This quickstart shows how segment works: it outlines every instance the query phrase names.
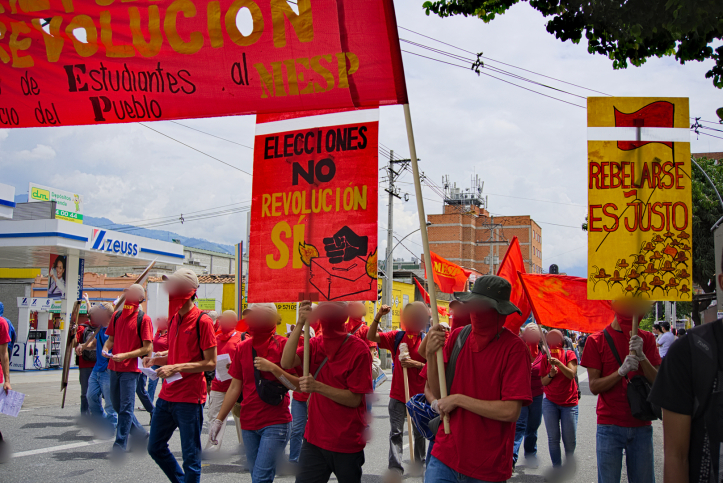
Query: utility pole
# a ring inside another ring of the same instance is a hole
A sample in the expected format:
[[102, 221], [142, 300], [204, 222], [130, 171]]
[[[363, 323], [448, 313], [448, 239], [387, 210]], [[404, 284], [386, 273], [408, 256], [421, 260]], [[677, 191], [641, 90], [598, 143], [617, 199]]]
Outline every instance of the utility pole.
[[478, 244], [485, 244], [489, 245], [488, 257], [488, 262], [489, 268], [488, 275], [493, 275], [496, 273], [495, 266], [496, 265], [495, 260], [499, 261], [499, 244], [509, 245], [509, 242], [502, 231], [503, 225], [494, 222], [494, 217], [491, 215], [489, 223], [484, 223], [482, 226], [489, 229], [490, 232], [488, 240], [482, 240], [475, 242]]
[[[392, 292], [393, 284], [393, 256], [392, 251], [394, 247], [393, 238], [393, 203], [395, 197], [401, 199], [399, 192], [400, 190], [395, 186], [395, 182], [402, 172], [404, 168], [411, 160], [394, 160], [394, 151], [390, 150], [389, 164], [387, 169], [388, 173], [388, 187], [386, 190], [388, 194], [388, 207], [387, 240], [384, 275], [385, 273], [382, 296], [382, 304], [387, 305], [393, 308]], [[384, 322], [384, 329], [389, 330], [392, 326], [392, 311], [390, 311]], [[387, 368], [386, 352], [381, 352], [380, 356], [382, 361], [383, 367]], [[396, 172], [394, 168], [394, 164], [402, 164], [402, 169]]]

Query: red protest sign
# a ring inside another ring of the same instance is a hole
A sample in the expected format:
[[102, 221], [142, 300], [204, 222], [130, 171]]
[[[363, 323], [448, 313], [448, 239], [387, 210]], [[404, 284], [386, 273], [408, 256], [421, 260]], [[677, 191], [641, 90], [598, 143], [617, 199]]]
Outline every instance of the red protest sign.
[[302, 300], [376, 300], [377, 292], [378, 121], [378, 109], [326, 113], [304, 117], [289, 115], [269, 117], [258, 116], [254, 149], [254, 165], [249, 262], [249, 302], [288, 302]]
[[[0, 7], [0, 59], [5, 65], [1, 81], [0, 128], [115, 123], [321, 109], [353, 108], [408, 102], [392, 0], [357, 2], [350, 0], [299, 0], [293, 5], [283, 0], [215, 0], [135, 1], [23, 0]], [[237, 26], [237, 17], [250, 16], [247, 28]]]
[[[433, 252], [430, 252], [433, 267], [432, 271], [434, 283], [439, 287], [440, 291], [447, 293], [452, 293], [465, 290], [466, 283], [469, 278], [471, 271], [465, 269], [456, 264], [450, 262]], [[426, 276], [426, 268], [425, 273]]]

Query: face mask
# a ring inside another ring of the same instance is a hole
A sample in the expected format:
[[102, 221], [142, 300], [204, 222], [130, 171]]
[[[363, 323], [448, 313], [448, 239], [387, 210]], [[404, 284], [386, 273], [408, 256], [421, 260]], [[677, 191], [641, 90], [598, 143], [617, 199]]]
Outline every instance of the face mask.
[[500, 318], [496, 311], [486, 311], [484, 312], [471, 312], [470, 315], [472, 327], [473, 345], [472, 347], [474, 352], [478, 352], [484, 349], [493, 339], [497, 337], [504, 324], [504, 319]]
[[168, 320], [170, 321], [178, 312], [192, 297], [195, 293], [195, 290], [192, 290], [185, 293], [169, 294], [169, 307]]
[[361, 318], [354, 318], [350, 317], [348, 321], [351, 328], [351, 330], [353, 330], [362, 324], [363, 324], [363, 322]]
[[269, 346], [274, 334], [276, 333], [276, 326], [274, 325], [269, 326], [265, 325], [257, 326], [253, 323], [249, 325], [248, 333], [251, 337], [253, 347], [259, 356], [265, 357]]
[[617, 320], [625, 336], [629, 337], [632, 330], [633, 321], [632, 316], [628, 316], [617, 314]]
[[470, 314], [462, 313], [464, 314], [454, 315], [451, 319], [451, 330], [454, 331], [455, 329], [464, 327], [471, 324]]
[[125, 301], [123, 306], [122, 315], [127, 316], [129, 316], [137, 312], [139, 308], [139, 302], [135, 302]]
[[342, 317], [336, 317], [330, 316], [320, 320], [320, 323], [325, 352], [331, 361], [332, 360], [343, 343], [348, 333], [345, 328], [345, 319]]
[[527, 342], [527, 345], [530, 351], [531, 356], [532, 360], [536, 359], [539, 354], [539, 347], [538, 343]]

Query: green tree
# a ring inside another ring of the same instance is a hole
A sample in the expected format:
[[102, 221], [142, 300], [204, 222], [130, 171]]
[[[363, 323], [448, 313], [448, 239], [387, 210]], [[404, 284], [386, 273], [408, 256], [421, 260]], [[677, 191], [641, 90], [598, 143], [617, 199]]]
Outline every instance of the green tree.
[[[697, 167], [693, 165], [692, 170], [693, 179], [692, 188], [693, 216], [693, 266], [692, 270], [693, 281], [701, 286], [705, 292], [713, 292], [716, 286], [715, 279], [716, 272], [714, 246], [714, 235], [710, 229], [723, 215], [723, 209], [719, 201], [717, 194], [704, 175]], [[716, 186], [719, 192], [723, 192], [723, 166], [714, 160], [702, 158], [696, 161], [708, 175]]]
[[[584, 34], [587, 40], [589, 53], [605, 55], [612, 60], [614, 69], [624, 69], [630, 64], [640, 67], [650, 57], [674, 56], [682, 64], [688, 61], [715, 60], [715, 66], [706, 73], [706, 78], [712, 78], [716, 87], [723, 88], [723, 45], [715, 46], [723, 37], [723, 2], [718, 0], [599, 0], [594, 2], [575, 0], [524, 0], [548, 18], [547, 31], [562, 41], [580, 42]], [[457, 15], [474, 16], [488, 23], [521, 0], [436, 0], [423, 2], [427, 15], [434, 13], [442, 17]]]

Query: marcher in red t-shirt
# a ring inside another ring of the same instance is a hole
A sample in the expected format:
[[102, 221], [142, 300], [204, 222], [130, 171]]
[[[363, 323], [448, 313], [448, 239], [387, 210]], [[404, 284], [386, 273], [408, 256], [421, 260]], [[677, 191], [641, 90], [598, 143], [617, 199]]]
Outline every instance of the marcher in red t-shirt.
[[143, 314], [139, 328], [138, 320], [141, 313], [140, 304], [145, 298], [145, 289], [140, 285], [134, 284], [124, 291], [125, 299], [122, 310], [114, 314], [106, 331], [108, 338], [103, 347], [103, 356], [109, 359], [111, 397], [114, 409], [119, 416], [116, 431], [116, 439], [113, 446], [113, 458], [121, 458], [127, 447], [129, 435], [145, 445], [147, 434], [134, 415], [135, 396], [140, 372], [138, 360], [151, 352], [153, 335], [150, 316]]
[[[310, 339], [310, 374], [299, 379], [300, 390], [313, 394], [309, 400], [309, 412], [304, 441], [299, 460], [300, 469], [295, 483], [322, 483], [328, 481], [333, 472], [340, 482], [357, 483], [361, 481], [368, 424], [365, 398], [372, 390], [371, 352], [366, 344], [346, 331], [345, 323], [348, 317], [348, 308], [346, 302], [322, 302], [311, 313], [311, 322], [319, 321], [322, 335]], [[289, 368], [301, 366], [304, 355], [304, 349], [297, 346], [302, 329], [299, 323], [292, 333], [282, 359], [282, 367]]]
[[[156, 330], [153, 341], [153, 356], [158, 357], [162, 355], [167, 355], [168, 347], [168, 318], [165, 316], [161, 316], [156, 319], [155, 328]], [[149, 378], [148, 382], [147, 391], [149, 398], [152, 402], [155, 400], [155, 395], [159, 379], [155, 379]], [[152, 366], [153, 370], [157, 370], [160, 366]]]
[[270, 482], [274, 480], [277, 464], [282, 456], [290, 432], [291, 420], [288, 390], [298, 387], [298, 378], [284, 371], [277, 365], [280, 361], [287, 339], [276, 334], [276, 328], [280, 320], [275, 303], [258, 303], [249, 305], [243, 314], [248, 325], [248, 338], [238, 345], [229, 372], [232, 379], [217, 417], [210, 423], [209, 438], [216, 445], [222, 427], [240, 395], [243, 395], [240, 412], [240, 421], [247, 460], [253, 483]]
[[[200, 481], [201, 467], [201, 430], [203, 418], [203, 405], [206, 400], [206, 384], [203, 372], [216, 369], [216, 340], [211, 319], [194, 304], [199, 283], [196, 274], [188, 268], [181, 268], [170, 276], [163, 275], [164, 287], [169, 295], [168, 355], [144, 360], [144, 367], [161, 366], [155, 373], [163, 382], [153, 415], [148, 443], [148, 452], [170, 481]], [[183, 462], [183, 470], [169, 449], [168, 442], [177, 428], [180, 434]]]
[[[76, 338], [74, 343], [77, 363], [79, 368], [79, 379], [81, 390], [80, 398], [81, 400], [81, 416], [90, 416], [89, 403], [88, 405], [87, 394], [90, 376], [95, 365], [95, 360], [88, 360], [83, 355], [82, 345], [87, 342], [94, 340], [96, 328], [92, 326], [89, 315], [88, 316], [88, 321], [78, 325], [76, 333]], [[95, 349], [86, 351], [86, 354], [92, 354], [93, 358], [96, 354]]]
[[[8, 345], [11, 341], [9, 326], [10, 322], [2, 316], [4, 312], [4, 307], [1, 301], [0, 303], [0, 383], [2, 383], [2, 390], [6, 393], [11, 390], [10, 377], [10, 353]], [[0, 431], [0, 461], [5, 461], [9, 454], [2, 434]]]
[[[388, 472], [384, 479], [389, 482], [400, 481], [404, 470], [402, 465], [403, 449], [403, 433], [406, 416], [405, 371], [410, 397], [424, 392], [426, 380], [419, 375], [426, 361], [423, 355], [418, 352], [422, 339], [421, 331], [426, 328], [429, 317], [429, 310], [423, 302], [407, 303], [402, 312], [402, 324], [405, 331], [395, 330], [380, 333], [377, 328], [381, 317], [388, 312], [388, 307], [383, 306], [370, 326], [367, 338], [373, 342], [378, 342], [380, 348], [391, 351], [394, 363], [388, 409], [391, 428], [389, 438], [390, 444]], [[426, 457], [425, 439], [415, 426], [412, 428], [414, 436], [414, 460], [418, 470], [423, 465]], [[407, 343], [409, 357], [401, 360], [399, 346]]]
[[527, 467], [537, 468], [539, 465], [537, 459], [537, 433], [542, 420], [543, 392], [540, 369], [542, 362], [546, 357], [540, 349], [541, 337], [542, 335], [538, 325], [534, 323], [529, 323], [523, 328], [522, 339], [526, 344], [530, 353], [531, 369], [531, 381], [532, 403], [528, 406], [523, 406], [516, 424], [515, 439], [513, 454], [513, 469], [519, 459], [519, 450], [524, 441], [524, 454]]
[[575, 379], [577, 372], [577, 358], [574, 351], [563, 347], [563, 334], [558, 330], [550, 330], [547, 335], [547, 344], [550, 350], [550, 358], [544, 358], [541, 365], [542, 383], [544, 387], [545, 397], [542, 410], [548, 437], [548, 445], [554, 469], [562, 466], [562, 458], [560, 444], [560, 438], [564, 444], [566, 463], [572, 463], [573, 456], [576, 445], [576, 433], [578, 417], [578, 388]]
[[504, 327], [506, 316], [520, 310], [509, 300], [511, 284], [501, 277], [488, 275], [477, 279], [471, 292], [454, 294], [458, 299], [470, 307], [471, 328], [455, 329], [445, 344], [445, 330], [439, 326], [432, 327], [427, 338], [428, 384], [437, 399], [440, 395], [440, 384], [435, 353], [443, 344], [445, 356], [450, 357], [458, 337], [462, 334], [468, 334], [457, 360], [454, 379], [448, 396], [438, 400], [437, 405], [441, 415], [449, 415], [450, 434], [446, 434], [443, 425], [440, 425], [425, 476], [426, 481], [459, 481], [458, 473], [468, 478], [492, 482], [506, 481], [512, 476], [513, 449], [515, 426], [522, 406], [531, 404], [529, 351], [521, 338]]
[[[628, 480], [643, 483], [652, 483], [654, 479], [653, 434], [651, 422], [639, 420], [633, 417], [627, 397], [628, 380], [641, 374], [652, 384], [656, 377], [661, 361], [653, 334], [639, 329], [637, 336], [631, 336], [633, 316], [643, 317], [650, 307], [649, 302], [637, 300], [614, 302], [612, 306], [616, 314], [615, 320], [602, 331], [588, 336], [583, 352], [581, 365], [587, 368], [590, 391], [598, 396], [596, 449], [599, 482], [620, 482], [622, 466], [622, 453], [625, 452]], [[622, 363], [618, 363], [606, 338], [606, 332], [612, 340]]]
[[[232, 377], [224, 380], [219, 379], [218, 365], [221, 365], [220, 356], [227, 354], [231, 357], [229, 362], [223, 362], [229, 369], [235, 357], [237, 347], [241, 342], [242, 333], [235, 329], [239, 319], [234, 311], [226, 310], [217, 320], [218, 329], [216, 333], [217, 345], [217, 370], [211, 385], [211, 389], [206, 407], [207, 411], [207, 420], [212, 421], [217, 418], [227, 392], [232, 382]], [[210, 434], [203, 451], [210, 451], [219, 450], [222, 444], [226, 424], [223, 424], [217, 436], [217, 444], [212, 444]], [[238, 443], [242, 443], [239, 411], [232, 410], [237, 431]], [[234, 405], [234, 409], [239, 406], [238, 402]]]

